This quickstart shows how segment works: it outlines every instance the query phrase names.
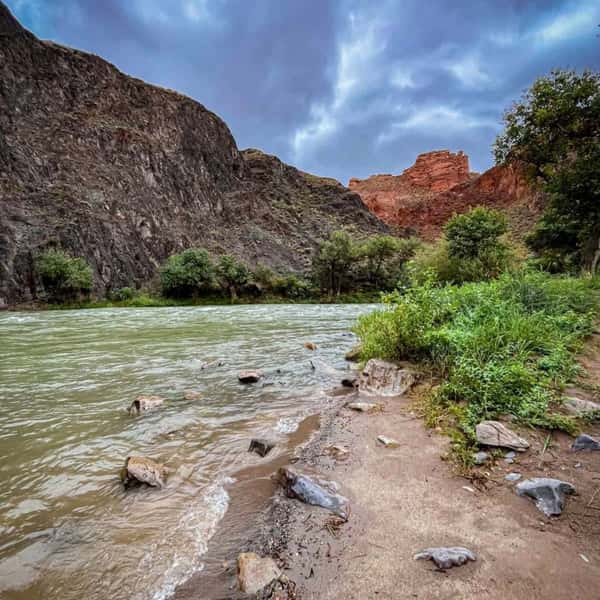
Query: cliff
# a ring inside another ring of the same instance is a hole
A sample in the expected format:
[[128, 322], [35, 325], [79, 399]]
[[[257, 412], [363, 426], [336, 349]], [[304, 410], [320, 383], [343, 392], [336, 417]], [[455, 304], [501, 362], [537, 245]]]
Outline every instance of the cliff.
[[455, 213], [463, 213], [475, 206], [481, 205], [505, 211], [512, 223], [513, 229], [519, 237], [526, 231], [541, 212], [542, 198], [528, 183], [521, 165], [496, 166], [480, 175], [469, 173], [468, 158], [463, 152], [453, 154], [447, 151], [436, 151], [419, 156], [414, 166], [407, 169], [400, 175], [375, 175], [364, 180], [350, 179], [349, 188], [357, 192], [372, 212], [391, 226], [406, 233], [414, 233], [426, 239], [435, 239], [448, 219]]
[[100, 57], [40, 40], [20, 26], [0, 0], [0, 299], [13, 303], [35, 298], [39, 290], [33, 266], [37, 253], [49, 247], [59, 247], [88, 260], [94, 269], [96, 292], [102, 294], [121, 286], [146, 284], [156, 276], [157, 269], [170, 254], [189, 247], [205, 247], [213, 252], [231, 252], [251, 264], [261, 261], [275, 268], [299, 271], [305, 269], [318, 242], [336, 227], [353, 227], [359, 236], [387, 231], [387, 227], [368, 211], [359, 196], [335, 181], [308, 175], [256, 150], [239, 151], [229, 129], [220, 118], [200, 104], [180, 94], [128, 77]]

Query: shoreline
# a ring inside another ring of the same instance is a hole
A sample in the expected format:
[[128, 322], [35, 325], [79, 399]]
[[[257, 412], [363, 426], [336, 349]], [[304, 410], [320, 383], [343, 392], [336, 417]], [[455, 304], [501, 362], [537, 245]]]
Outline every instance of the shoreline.
[[[360, 414], [343, 407], [356, 391], [337, 399], [318, 416], [319, 428], [292, 452], [293, 468], [316, 479], [334, 481], [351, 503], [350, 520], [341, 526], [332, 524], [329, 512], [286, 497], [271, 482], [272, 495], [238, 533], [237, 545], [229, 543], [227, 527], [221, 527], [210, 542], [207, 561], [218, 546], [228, 548], [228, 557], [212, 561], [213, 576], [207, 571], [193, 576], [173, 597], [179, 600], [201, 597], [212, 600], [249, 598], [237, 590], [236, 554], [246, 551], [273, 557], [296, 590], [272, 595], [258, 594], [258, 598], [325, 600], [379, 598], [488, 598], [494, 600], [525, 597], [585, 600], [600, 578], [600, 525], [593, 504], [599, 484], [600, 453], [571, 453], [571, 438], [561, 433], [550, 434], [552, 451], [546, 451], [548, 433], [522, 428], [532, 447], [510, 464], [498, 456], [488, 465], [474, 471], [469, 478], [454, 473], [450, 464], [443, 459], [452, 442], [438, 431], [426, 429], [415, 407], [427, 386], [421, 383], [401, 398], [377, 398], [385, 405], [382, 414]], [[519, 497], [505, 475], [516, 470], [523, 477], [554, 477], [575, 483], [577, 494], [568, 498], [564, 512], [559, 518], [546, 518], [529, 499]], [[445, 572], [434, 568], [432, 563], [414, 560], [412, 555], [430, 546], [464, 546], [474, 551], [478, 561]], [[332, 443], [350, 448], [347, 460], [336, 460], [325, 451]], [[399, 448], [385, 448], [375, 440], [382, 433], [400, 441]], [[600, 436], [600, 424], [588, 427], [589, 434]], [[275, 465], [266, 462], [265, 470], [275, 471]], [[233, 500], [227, 512], [236, 510]]]

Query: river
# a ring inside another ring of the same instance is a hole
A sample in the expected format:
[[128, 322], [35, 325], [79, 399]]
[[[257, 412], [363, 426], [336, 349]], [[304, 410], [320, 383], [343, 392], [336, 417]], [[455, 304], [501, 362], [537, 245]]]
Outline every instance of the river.
[[[0, 598], [12, 599], [160, 600], [171, 596], [177, 586], [203, 568], [202, 556], [228, 506], [229, 492], [237, 471], [262, 459], [246, 452], [251, 436], [266, 436], [285, 442], [306, 416], [317, 413], [329, 399], [325, 392], [340, 380], [333, 369], [346, 370], [343, 354], [356, 342], [350, 331], [358, 315], [371, 311], [373, 305], [253, 305], [249, 306], [87, 310], [0, 314]], [[124, 491], [118, 473], [128, 455], [146, 456], [167, 464], [170, 472], [166, 488], [160, 490], [145, 487]], [[167, 401], [163, 409], [137, 417], [129, 416], [127, 408], [138, 394], [162, 395]], [[261, 383], [243, 386], [236, 381], [239, 369], [261, 368], [266, 376]], [[184, 401], [183, 390], [200, 391], [201, 400]], [[315, 352], [303, 348], [305, 340], [318, 344]], [[222, 366], [201, 367], [210, 361], [222, 361]]]

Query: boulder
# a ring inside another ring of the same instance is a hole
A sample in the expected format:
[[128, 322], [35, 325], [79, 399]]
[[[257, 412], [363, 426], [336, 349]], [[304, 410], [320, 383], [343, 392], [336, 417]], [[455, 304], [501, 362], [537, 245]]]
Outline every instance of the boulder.
[[347, 404], [346, 403], [346, 407], [352, 410], [360, 412], [370, 413], [377, 412], [381, 412], [383, 408], [381, 404], [364, 402], [352, 402]]
[[354, 388], [358, 386], [358, 378], [355, 376], [349, 376], [342, 379], [341, 383], [343, 387]]
[[275, 447], [275, 443], [271, 441], [264, 439], [252, 439], [248, 448], [248, 452], [253, 452], [263, 457], [264, 457]]
[[126, 488], [137, 483], [144, 483], [153, 487], [164, 487], [168, 469], [162, 464], [147, 458], [141, 457], [128, 457], [121, 472], [121, 478]]
[[563, 406], [569, 413], [576, 416], [580, 416], [598, 411], [600, 413], [600, 404], [589, 400], [582, 399], [575, 397], [568, 397], [564, 399]]
[[393, 363], [377, 359], [372, 359], [367, 362], [360, 376], [359, 381], [359, 390], [364, 393], [382, 396], [400, 396], [407, 392], [416, 382], [416, 376], [414, 372], [408, 369], [402, 368]]
[[199, 392], [192, 390], [186, 390], [183, 392], [183, 396], [186, 401], [194, 401], [199, 400], [202, 398], [202, 394]]
[[237, 561], [237, 574], [239, 587], [242, 592], [249, 594], [255, 594], [274, 580], [280, 578], [281, 572], [274, 560], [269, 557], [261, 557], [252, 552], [246, 552], [239, 555]]
[[396, 448], [400, 446], [400, 443], [396, 440], [392, 438], [382, 435], [377, 436], [377, 441], [384, 445], [387, 448]]
[[476, 561], [476, 557], [473, 552], [463, 547], [436, 547], [434, 548], [427, 548], [414, 556], [414, 560], [419, 560], [424, 559], [433, 561], [439, 569], [447, 569], [465, 564], [469, 561]]
[[478, 443], [488, 446], [492, 446], [509, 448], [523, 453], [529, 447], [529, 443], [509, 429], [503, 424], [497, 421], [486, 421], [479, 423], [476, 427], [476, 435]]
[[278, 470], [276, 476], [276, 480], [283, 488], [288, 497], [297, 499], [308, 504], [324, 508], [335, 514], [345, 520], [348, 518], [348, 503], [347, 499], [340, 495], [329, 491], [306, 476], [297, 473], [291, 469], [283, 467]]
[[576, 491], [572, 484], [560, 480], [548, 478], [532, 478], [519, 483], [516, 487], [516, 491], [519, 496], [526, 496], [534, 498], [537, 508], [547, 516], [553, 516], [561, 514], [565, 504], [566, 494], [572, 494]]
[[259, 381], [263, 377], [263, 373], [260, 371], [244, 370], [246, 371], [241, 371], [238, 375], [238, 380], [242, 383], [255, 383]]
[[345, 360], [353, 362], [359, 361], [362, 350], [362, 344], [357, 344], [359, 345], [356, 345], [348, 351], [345, 355]]
[[589, 450], [593, 451], [600, 450], [600, 442], [591, 436], [586, 434], [581, 434], [583, 435], [578, 436], [570, 448], [575, 451], [585, 450]]
[[129, 409], [130, 414], [140, 414], [143, 412], [154, 410], [162, 406], [165, 401], [162, 397], [153, 395], [147, 396], [141, 395], [136, 398], [132, 403]]
[[306, 349], [313, 351], [317, 349], [317, 345], [312, 342], [304, 342], [303, 346]]

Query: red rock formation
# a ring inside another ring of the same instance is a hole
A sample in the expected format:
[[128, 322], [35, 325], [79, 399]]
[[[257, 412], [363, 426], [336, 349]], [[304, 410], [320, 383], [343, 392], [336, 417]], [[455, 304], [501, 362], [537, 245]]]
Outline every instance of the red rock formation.
[[[348, 186], [360, 195], [369, 209], [388, 224], [417, 234], [426, 239], [435, 239], [448, 219], [455, 213], [462, 213], [475, 206], [481, 205], [506, 210], [514, 225], [513, 229], [520, 233], [528, 228], [540, 213], [541, 197], [531, 189], [520, 165], [496, 166], [477, 177], [468, 173], [468, 157], [461, 152], [455, 154], [445, 151], [437, 151], [419, 156], [414, 166], [407, 169], [400, 175], [374, 175], [365, 180], [351, 179]], [[450, 184], [458, 179], [458, 183]]]

